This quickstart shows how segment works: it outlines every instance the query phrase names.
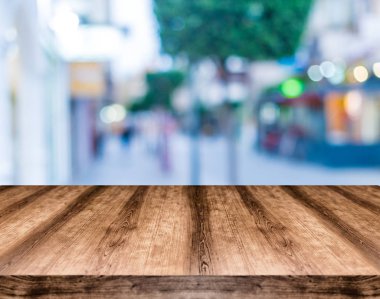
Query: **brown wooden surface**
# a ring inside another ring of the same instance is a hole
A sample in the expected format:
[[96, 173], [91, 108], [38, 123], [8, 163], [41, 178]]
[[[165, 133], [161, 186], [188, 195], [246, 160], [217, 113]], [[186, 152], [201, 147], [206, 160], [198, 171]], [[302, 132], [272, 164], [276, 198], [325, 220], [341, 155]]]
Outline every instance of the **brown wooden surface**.
[[312, 299], [319, 298], [379, 298], [380, 294], [379, 281], [379, 276], [346, 276], [342, 277], [320, 276], [222, 276], [104, 276], [97, 277], [93, 276], [79, 276], [11, 277], [0, 277], [0, 297], [39, 298], [115, 298], [158, 299], [195, 298], [209, 299], [272, 298], [308, 298]]
[[121, 187], [61, 186], [57, 187], [12, 187], [0, 189], [0, 274], [11, 275], [236, 275], [380, 275], [380, 189], [376, 187], [156, 187], [141, 186]]
[[[142, 282], [144, 278], [154, 280], [148, 276], [165, 275], [164, 281], [157, 284], [157, 288], [170, 289], [165, 283], [178, 280], [175, 284], [184, 287], [186, 283], [201, 284], [205, 281], [200, 275], [209, 275], [210, 289], [198, 294], [192, 289], [183, 292], [191, 296], [213, 296], [212, 289], [220, 287], [225, 296], [253, 291], [254, 286], [262, 290], [264, 298], [271, 286], [290, 284], [289, 295], [297, 289], [297, 283], [303, 283], [306, 289], [315, 286], [313, 280], [326, 278], [324, 286], [333, 295], [348, 296], [348, 280], [352, 276], [360, 275], [352, 284], [351, 292], [367, 295], [379, 294], [380, 256], [380, 187], [324, 187], [320, 186], [296, 187], [260, 186], [214, 187], [170, 186], [166, 187], [144, 186], [87, 186], [31, 187], [21, 186], [17, 187], [0, 187], [0, 276], [0, 297], [13, 289], [11, 285], [18, 285], [13, 294], [25, 295], [42, 287], [55, 276], [56, 281], [64, 285], [68, 275], [120, 275], [109, 279], [105, 285], [109, 287], [119, 283], [120, 291], [130, 289], [131, 279]], [[95, 287], [94, 282], [103, 279], [91, 276], [78, 281], [88, 290]], [[151, 298], [155, 293], [148, 295], [141, 293], [141, 298]], [[39, 278], [27, 278], [30, 275], [46, 276]], [[178, 292], [173, 285], [170, 292]], [[313, 279], [301, 275], [313, 275]], [[54, 290], [61, 292], [57, 286]]]

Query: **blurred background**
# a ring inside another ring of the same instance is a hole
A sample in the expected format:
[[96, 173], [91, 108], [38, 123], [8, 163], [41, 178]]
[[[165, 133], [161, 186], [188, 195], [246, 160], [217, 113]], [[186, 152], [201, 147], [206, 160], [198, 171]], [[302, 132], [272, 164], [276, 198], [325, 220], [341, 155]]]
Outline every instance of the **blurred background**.
[[165, 184], [380, 184], [380, 32], [380, 1], [376, 0], [195, 0], [191, 1], [165, 0], [0, 0], [0, 184]]

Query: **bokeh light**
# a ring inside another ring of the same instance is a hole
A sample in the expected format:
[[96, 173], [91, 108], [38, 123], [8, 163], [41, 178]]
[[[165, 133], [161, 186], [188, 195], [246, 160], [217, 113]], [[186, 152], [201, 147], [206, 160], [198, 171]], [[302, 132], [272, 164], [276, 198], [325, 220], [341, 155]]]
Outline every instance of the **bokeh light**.
[[376, 77], [380, 78], [380, 62], [376, 63], [373, 65], [373, 72]]
[[336, 67], [334, 63], [330, 61], [325, 61], [320, 65], [320, 69], [323, 76], [327, 78], [331, 78], [335, 75], [336, 71]]
[[109, 124], [110, 124], [123, 121], [126, 117], [126, 111], [124, 107], [122, 105], [118, 104], [112, 104], [114, 105], [107, 106], [102, 109], [100, 113], [100, 118], [104, 123]]
[[277, 121], [279, 114], [279, 109], [277, 105], [273, 103], [267, 103], [263, 105], [260, 111], [260, 119], [264, 124], [269, 125], [273, 124]]
[[368, 80], [369, 76], [369, 73], [366, 67], [364, 66], [358, 66], [354, 68], [353, 73], [354, 77], [359, 83], [363, 83]]
[[287, 98], [296, 98], [302, 95], [302, 94], [304, 90], [304, 85], [302, 81], [298, 79], [294, 78], [293, 78], [284, 82], [281, 86], [281, 91], [283, 95]]
[[347, 94], [345, 98], [344, 105], [347, 115], [348, 115], [352, 118], [357, 118], [361, 111], [363, 103], [363, 98], [362, 94], [358, 91], [352, 91]]
[[322, 75], [320, 67], [317, 65], [312, 65], [308, 70], [308, 75], [311, 80], [315, 82], [318, 82], [322, 80], [323, 79], [323, 75]]

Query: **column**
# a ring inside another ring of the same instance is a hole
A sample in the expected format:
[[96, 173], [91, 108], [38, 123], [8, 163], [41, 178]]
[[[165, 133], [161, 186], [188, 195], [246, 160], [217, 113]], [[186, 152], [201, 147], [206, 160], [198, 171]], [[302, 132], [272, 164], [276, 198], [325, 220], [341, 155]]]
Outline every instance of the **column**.
[[17, 116], [17, 183], [22, 184], [48, 184], [48, 146], [47, 109], [46, 97], [44, 93], [44, 63], [42, 51], [39, 41], [39, 26], [36, 0], [20, 1], [20, 6], [16, 14], [15, 19], [18, 31], [18, 41], [20, 52], [20, 79], [18, 89], [16, 112]]
[[7, 73], [7, 47], [6, 32], [12, 27], [12, 1], [10, 4], [8, 0], [0, 0], [0, 185], [8, 185], [13, 183], [13, 166], [12, 143], [12, 111], [10, 94], [8, 89], [9, 85]]

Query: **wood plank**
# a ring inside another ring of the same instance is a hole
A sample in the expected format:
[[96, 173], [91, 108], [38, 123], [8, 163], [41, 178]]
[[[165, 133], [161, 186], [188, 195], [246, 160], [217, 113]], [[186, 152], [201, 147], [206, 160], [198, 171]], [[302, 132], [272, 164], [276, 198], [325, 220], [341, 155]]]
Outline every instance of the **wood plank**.
[[49, 186], [35, 186], [31, 187], [29, 186], [25, 186], [15, 187], [7, 186], [5, 187], [1, 187], [0, 192], [0, 220], [2, 220], [11, 213], [21, 209], [36, 200], [45, 193], [55, 189], [55, 187]]
[[[21, 210], [20, 212], [25, 211], [28, 215], [17, 215], [17, 225], [10, 223], [11, 225], [7, 227], [14, 230], [18, 229], [16, 233], [21, 233], [22, 238], [18, 235], [14, 237], [14, 233], [10, 231], [11, 247], [9, 244], [1, 247], [0, 264], [0, 273], [7, 273], [7, 269], [14, 266], [17, 262], [21, 261], [27, 253], [37, 247], [48, 237], [54, 235], [57, 231], [62, 226], [74, 216], [86, 207], [87, 205], [99, 191], [104, 191], [104, 188], [98, 187], [88, 187], [77, 197], [72, 197], [72, 192], [71, 194], [69, 203], [61, 201], [61, 196], [55, 197], [50, 197], [49, 200], [53, 199], [53, 202], [46, 204], [46, 202], [41, 203], [41, 199], [37, 204], [41, 204], [42, 208], [37, 209], [35, 217], [30, 216], [29, 210]], [[49, 214], [51, 208], [55, 209], [56, 214]], [[54, 207], [60, 203], [62, 203], [58, 210]], [[29, 226], [31, 221], [35, 226], [31, 229]], [[1, 237], [3, 245], [4, 234]], [[39, 225], [35, 225], [36, 219]], [[28, 222], [24, 220], [28, 218]]]
[[[50, 219], [65, 208], [67, 204], [73, 200], [76, 192], [80, 192], [81, 188], [76, 188], [75, 193], [67, 192], [71, 187], [61, 187], [56, 189], [54, 193], [41, 195], [38, 199], [28, 206], [3, 216], [0, 220], [0, 228], [1, 234], [0, 238], [1, 242], [0, 251], [0, 264], [1, 262], [1, 257], [7, 252], [12, 251], [14, 247], [18, 246], [27, 238], [29, 238], [31, 232], [44, 224], [44, 222]], [[29, 189], [34, 191], [27, 194], [32, 194], [37, 189], [33, 188]], [[20, 191], [24, 191], [23, 187]], [[26, 194], [22, 192], [24, 196]]]
[[380, 280], [379, 276], [266, 276], [168, 276], [164, 277], [154, 276], [143, 277], [139, 276], [51, 276], [45, 277], [13, 276], [11, 277], [0, 277], [0, 298], [26, 297], [51, 298], [125, 298], [148, 299], [197, 298], [219, 298], [223, 299], [250, 298], [341, 298], [380, 298]]
[[[32, 248], [23, 256], [22, 260], [8, 268], [3, 274], [29, 273], [29, 275], [59, 275], [70, 274], [70, 275], [90, 273], [96, 269], [102, 272], [103, 268], [107, 267], [106, 259], [105, 255], [110, 252], [99, 253], [97, 246], [116, 216], [121, 210], [123, 205], [135, 191], [135, 188], [125, 187], [106, 187], [108, 191], [88, 199], [92, 199], [88, 204], [87, 209], [83, 209], [75, 214], [70, 221], [65, 222], [54, 234], [39, 240], [39, 245]], [[76, 202], [82, 200], [85, 193], [76, 198]]]
[[213, 267], [214, 269], [212, 253], [213, 250], [211, 237], [210, 216], [210, 205], [207, 198], [207, 190], [208, 189], [196, 186], [190, 186], [186, 188], [188, 201], [191, 211], [191, 223], [192, 227], [191, 234], [191, 274], [196, 274], [205, 275], [214, 273]]
[[130, 234], [127, 242], [122, 247], [118, 249], [117, 261], [110, 264], [108, 273], [115, 275], [167, 275], [170, 273], [177, 275], [187, 272], [186, 258], [187, 256], [187, 245], [186, 222], [187, 216], [182, 217], [183, 207], [183, 199], [180, 194], [181, 188], [175, 187], [150, 187], [149, 192], [145, 197], [133, 230]]
[[[354, 275], [359, 272], [368, 275], [378, 273], [378, 269], [359, 253], [353, 249], [351, 244], [341, 238], [333, 231], [318, 217], [310, 213], [310, 210], [283, 191], [283, 188], [274, 186], [260, 187], [253, 187], [247, 187], [260, 201], [269, 211], [276, 211], [275, 215], [286, 234], [288, 241], [282, 243], [278, 246], [291, 247], [289, 254], [293, 255], [297, 258], [289, 259], [291, 273], [296, 274], [305, 273], [309, 275]], [[305, 269], [295, 268], [299, 264], [304, 265]]]
[[372, 186], [329, 186], [329, 188], [340, 194], [346, 198], [361, 206], [365, 208], [369, 211], [380, 215], [380, 194], [379, 189]]
[[[189, 225], [188, 221], [190, 212], [184, 192], [185, 190], [181, 187], [176, 186], [174, 187], [156, 187], [158, 192], [147, 200], [147, 204], [142, 212], [146, 215], [151, 213], [152, 208], [148, 205], [156, 202], [161, 204], [159, 211], [155, 216], [156, 221], [154, 226], [152, 226], [152, 237], [146, 248], [148, 248], [144, 266], [139, 272], [148, 275], [182, 275], [191, 273], [191, 262], [189, 258], [190, 242], [191, 242]], [[140, 234], [138, 229], [133, 239], [135, 244], [139, 244]], [[128, 271], [123, 271], [121, 267], [117, 271], [126, 274], [133, 272], [133, 266], [131, 266]], [[128, 256], [128, 258], [133, 258], [133, 256]]]
[[[247, 253], [249, 239], [245, 233], [248, 229], [236, 223], [235, 212], [233, 205], [229, 205], [229, 198], [234, 202], [240, 202], [235, 198], [236, 192], [227, 193], [230, 191], [235, 191], [231, 188], [209, 187], [207, 194], [207, 200], [209, 204], [210, 216], [210, 233], [212, 244], [212, 259], [214, 271], [212, 274], [227, 275], [230, 273], [236, 273], [236, 275], [246, 275], [253, 274], [260, 271], [259, 265], [261, 261], [259, 247], [253, 244], [260, 244], [260, 242], [251, 242], [253, 251]], [[249, 255], [256, 256], [257, 263], [252, 264]], [[247, 214], [244, 215], [245, 210], [240, 210], [239, 217], [244, 218]], [[217, 262], [222, 260], [223, 263]]]
[[341, 195], [325, 187], [319, 186], [314, 186], [304, 187], [301, 186], [297, 187], [283, 187], [284, 191], [297, 200], [312, 211], [314, 215], [321, 218], [325, 224], [335, 231], [337, 238], [343, 238], [351, 243], [353, 249], [357, 250], [372, 264], [378, 269], [380, 269], [380, 225], [379, 216], [375, 211], [371, 212]]

